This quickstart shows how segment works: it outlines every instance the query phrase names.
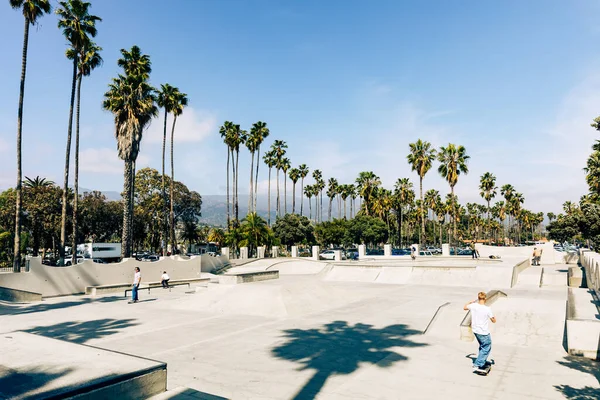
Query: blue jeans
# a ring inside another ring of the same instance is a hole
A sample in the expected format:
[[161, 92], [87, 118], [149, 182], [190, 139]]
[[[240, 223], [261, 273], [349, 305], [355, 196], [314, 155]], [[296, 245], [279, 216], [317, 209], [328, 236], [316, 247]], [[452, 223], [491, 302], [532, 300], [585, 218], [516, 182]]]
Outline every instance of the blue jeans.
[[485, 335], [474, 333], [475, 336], [479, 344], [479, 353], [477, 358], [474, 363], [474, 366], [479, 367], [483, 367], [487, 360], [489, 354], [491, 350], [492, 343], [490, 334]]
[[132, 301], [138, 301], [138, 286], [140, 285], [133, 285], [132, 288]]

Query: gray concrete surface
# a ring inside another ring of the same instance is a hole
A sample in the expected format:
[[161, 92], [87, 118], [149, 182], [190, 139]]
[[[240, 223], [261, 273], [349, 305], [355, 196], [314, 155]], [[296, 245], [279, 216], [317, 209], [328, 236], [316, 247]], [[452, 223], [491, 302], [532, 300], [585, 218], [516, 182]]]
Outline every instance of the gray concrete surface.
[[149, 397], [165, 390], [166, 382], [166, 365], [159, 362], [59, 340], [23, 332], [13, 332], [0, 335], [0, 399], [9, 399], [16, 400], [27, 399], [64, 398], [76, 396], [87, 399], [136, 399]]
[[[472, 374], [471, 367], [477, 344], [460, 341], [460, 323], [464, 317], [463, 305], [476, 297], [477, 291], [495, 288], [414, 284], [386, 284], [325, 279], [332, 265], [304, 261], [308, 267], [319, 271], [309, 274], [281, 274], [280, 279], [241, 285], [221, 285], [213, 283], [201, 290], [141, 293], [139, 304], [129, 304], [113, 296], [90, 298], [82, 296], [50, 299], [34, 304], [0, 304], [0, 332], [20, 330], [163, 361], [168, 364], [168, 391], [161, 398], [300, 399], [565, 399], [600, 399], [600, 365], [590, 360], [569, 356], [564, 343], [567, 267], [558, 265], [551, 271], [564, 279], [555, 278], [541, 287], [523, 283], [504, 290], [509, 297], [500, 299], [492, 306], [499, 322], [492, 326], [494, 368], [488, 377]], [[260, 264], [250, 263], [235, 270], [269, 269], [269, 261], [261, 259]], [[422, 334], [439, 307], [447, 302], [426, 334]], [[276, 269], [300, 270], [302, 265], [281, 263]]]

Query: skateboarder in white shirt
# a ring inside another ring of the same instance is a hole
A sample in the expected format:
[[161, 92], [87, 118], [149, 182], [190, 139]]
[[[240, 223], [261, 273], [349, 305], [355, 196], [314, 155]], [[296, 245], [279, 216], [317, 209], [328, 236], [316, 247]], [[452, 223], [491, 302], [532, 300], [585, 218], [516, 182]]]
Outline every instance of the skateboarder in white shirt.
[[472, 330], [479, 344], [479, 353], [477, 358], [474, 363], [473, 367], [474, 371], [481, 371], [485, 366], [492, 345], [491, 336], [489, 329], [489, 321], [496, 324], [496, 319], [493, 314], [491, 308], [485, 305], [486, 301], [486, 293], [482, 292], [478, 292], [478, 299], [465, 304], [464, 309], [471, 311], [471, 321]]

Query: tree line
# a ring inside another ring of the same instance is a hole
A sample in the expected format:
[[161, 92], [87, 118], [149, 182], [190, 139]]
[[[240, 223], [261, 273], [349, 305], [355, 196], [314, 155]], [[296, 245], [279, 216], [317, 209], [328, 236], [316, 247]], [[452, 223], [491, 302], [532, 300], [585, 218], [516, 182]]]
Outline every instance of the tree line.
[[[133, 243], [132, 235], [135, 189], [135, 166], [144, 130], [157, 115], [160, 107], [164, 112], [164, 121], [162, 155], [161, 198], [163, 217], [161, 224], [161, 253], [165, 253], [168, 241], [176, 251], [174, 198], [167, 199], [167, 193], [175, 193], [175, 188], [166, 189], [167, 181], [174, 185], [174, 137], [176, 121], [188, 104], [187, 95], [168, 83], [162, 84], [158, 90], [150, 84], [151, 62], [149, 57], [135, 44], [130, 50], [122, 49], [118, 65], [124, 71], [112, 80], [102, 102], [103, 108], [113, 114], [118, 155], [124, 162], [124, 179], [121, 240], [124, 258], [131, 255]], [[60, 264], [64, 263], [65, 248], [70, 235], [72, 246], [76, 246], [79, 235], [79, 132], [81, 109], [80, 101], [83, 77], [89, 76], [93, 70], [102, 65], [101, 48], [93, 40], [97, 34], [97, 25], [103, 19], [90, 13], [91, 3], [79, 0], [59, 1], [55, 14], [58, 18], [57, 25], [69, 44], [64, 55], [72, 62], [72, 76], [66, 140], [64, 178], [61, 195], [60, 236], [58, 246]], [[24, 33], [17, 121], [16, 157], [17, 165], [17, 176], [15, 190], [15, 211], [12, 260], [14, 271], [20, 271], [21, 255], [21, 236], [23, 215], [23, 179], [22, 174], [23, 112], [30, 26], [36, 25], [43, 16], [53, 11], [49, 0], [9, 0], [9, 5], [14, 9], [21, 12], [24, 18]], [[170, 181], [165, 178], [165, 155], [167, 131], [167, 117], [172, 116], [171, 138], [170, 142], [171, 170]], [[70, 198], [70, 159], [73, 131], [75, 129], [73, 194]]]

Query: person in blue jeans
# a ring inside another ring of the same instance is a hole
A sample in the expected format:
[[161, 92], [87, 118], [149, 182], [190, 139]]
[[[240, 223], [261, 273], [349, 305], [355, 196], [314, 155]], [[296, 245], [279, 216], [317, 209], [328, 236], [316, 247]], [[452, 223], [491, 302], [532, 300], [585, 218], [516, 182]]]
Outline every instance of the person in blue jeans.
[[496, 324], [496, 319], [490, 307], [485, 305], [486, 301], [486, 293], [482, 292], [478, 292], [478, 299], [465, 304], [464, 309], [465, 310], [471, 311], [471, 324], [472, 330], [479, 344], [479, 354], [473, 365], [473, 371], [481, 371], [485, 365], [490, 352], [492, 344], [491, 335], [489, 329], [489, 321]]
[[134, 279], [132, 289], [132, 302], [137, 304], [138, 300], [138, 291], [141, 281], [141, 274], [140, 269], [139, 267], [135, 267], [134, 271], [135, 271], [134, 275]]

